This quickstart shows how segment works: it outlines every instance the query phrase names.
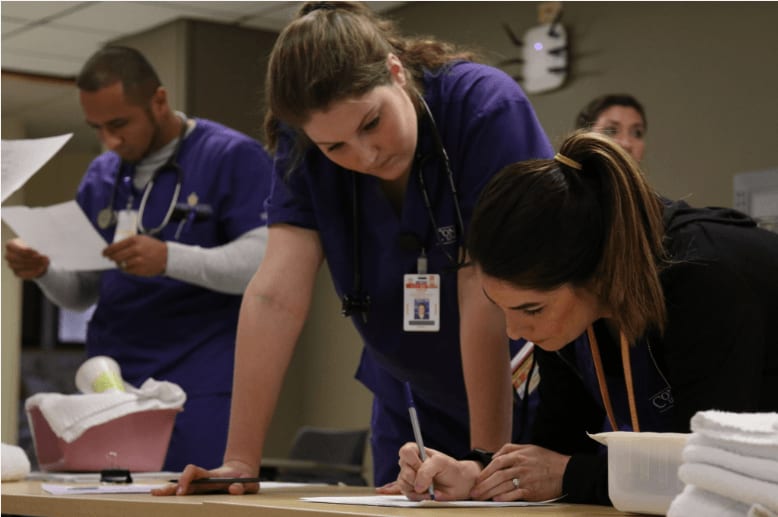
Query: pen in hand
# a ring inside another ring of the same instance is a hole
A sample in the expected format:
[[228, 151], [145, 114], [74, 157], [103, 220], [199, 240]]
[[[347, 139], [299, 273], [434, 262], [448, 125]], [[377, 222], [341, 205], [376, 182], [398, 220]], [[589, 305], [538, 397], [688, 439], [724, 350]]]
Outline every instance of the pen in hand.
[[[427, 459], [419, 422], [411, 389], [410, 383], [406, 381], [405, 386], [406, 397], [413, 431], [421, 459], [424, 461]], [[430, 499], [434, 501], [435, 500], [434, 491], [434, 485], [431, 481], [429, 488]]]

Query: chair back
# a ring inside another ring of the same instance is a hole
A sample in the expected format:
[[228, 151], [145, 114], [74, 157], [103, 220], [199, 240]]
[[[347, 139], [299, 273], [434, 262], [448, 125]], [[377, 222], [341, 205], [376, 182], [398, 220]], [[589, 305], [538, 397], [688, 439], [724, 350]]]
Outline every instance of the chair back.
[[367, 483], [362, 473], [368, 429], [350, 430], [303, 426], [298, 431], [290, 451], [289, 459], [316, 462], [313, 468], [280, 468], [276, 480], [281, 481], [320, 482], [332, 484], [340, 483], [365, 486]]

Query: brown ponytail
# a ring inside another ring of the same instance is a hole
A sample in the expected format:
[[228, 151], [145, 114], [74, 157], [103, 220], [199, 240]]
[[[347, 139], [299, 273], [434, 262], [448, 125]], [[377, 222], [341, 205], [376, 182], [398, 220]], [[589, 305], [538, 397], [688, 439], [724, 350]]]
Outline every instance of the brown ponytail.
[[469, 229], [468, 250], [471, 257], [487, 275], [524, 287], [538, 289], [553, 289], [565, 283], [590, 287], [610, 310], [628, 339], [633, 342], [652, 328], [662, 332], [666, 323], [666, 307], [659, 274], [665, 263], [661, 201], [649, 186], [634, 159], [608, 137], [592, 132], [577, 132], [567, 138], [558, 153], [580, 165], [580, 169], [555, 160], [536, 160], [510, 165], [493, 178], [481, 194]]

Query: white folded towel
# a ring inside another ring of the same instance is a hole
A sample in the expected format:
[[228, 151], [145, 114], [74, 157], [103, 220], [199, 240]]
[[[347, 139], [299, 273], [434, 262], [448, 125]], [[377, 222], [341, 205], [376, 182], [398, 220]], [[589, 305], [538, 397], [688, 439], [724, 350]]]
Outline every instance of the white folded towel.
[[778, 448], [771, 445], [763, 445], [746, 443], [729, 440], [724, 440], [708, 437], [698, 433], [692, 433], [687, 441], [687, 445], [695, 445], [716, 448], [749, 457], [760, 458], [773, 461], [778, 461]]
[[770, 459], [778, 462], [778, 413], [735, 413], [713, 410], [697, 412], [691, 419], [691, 428], [693, 432], [688, 443], [715, 447], [747, 456]]
[[682, 454], [683, 462], [688, 463], [694, 463], [707, 464], [719, 467], [760, 480], [766, 481], [778, 484], [778, 461], [740, 454], [715, 447], [687, 442]]
[[768, 445], [778, 447], [778, 413], [736, 413], [712, 410], [698, 412], [691, 418], [691, 430], [712, 438], [728, 441], [734, 441], [758, 445]]
[[186, 401], [186, 394], [178, 385], [170, 382], [148, 379], [139, 389], [126, 385], [127, 393], [107, 393], [66, 395], [55, 393], [39, 393], [28, 398], [25, 403], [25, 407], [28, 411], [34, 407], [38, 407], [54, 433], [66, 442], [71, 443], [87, 430], [95, 426], [126, 415], [142, 411], [160, 409], [180, 409]]
[[674, 498], [667, 512], [667, 517], [687, 517], [694, 516], [717, 517], [745, 517], [749, 510], [749, 506], [714, 493], [704, 490], [693, 485], [686, 485], [681, 493]]
[[749, 505], [760, 504], [771, 511], [778, 512], [778, 484], [760, 480], [736, 473], [730, 470], [710, 465], [695, 463], [683, 463], [679, 468], [678, 473], [679, 479], [688, 485], [693, 485], [697, 487], [719, 495]]
[[2, 481], [12, 481], [24, 479], [31, 472], [31, 464], [24, 450], [19, 446], [2, 443], [0, 462], [1, 478]]

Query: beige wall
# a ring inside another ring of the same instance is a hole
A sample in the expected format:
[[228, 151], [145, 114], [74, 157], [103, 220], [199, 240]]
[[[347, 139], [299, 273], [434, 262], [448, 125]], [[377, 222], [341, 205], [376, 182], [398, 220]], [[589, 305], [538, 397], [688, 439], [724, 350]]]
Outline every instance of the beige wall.
[[[563, 22], [569, 33], [572, 52], [572, 75], [562, 89], [529, 96], [541, 122], [555, 147], [572, 127], [575, 115], [593, 96], [610, 92], [627, 92], [637, 96], [646, 108], [649, 126], [644, 166], [655, 188], [671, 198], [688, 197], [692, 204], [732, 206], [732, 175], [741, 172], [778, 166], [778, 67], [773, 53], [778, 49], [778, 2], [563, 2]], [[502, 27], [506, 22], [520, 38], [526, 30], [537, 24], [537, 2], [414, 2], [393, 12], [406, 32], [430, 34], [481, 48], [491, 64], [520, 55], [520, 49], [512, 45]], [[521, 70], [517, 65], [504, 67], [512, 75]]]
[[[21, 338], [21, 301], [22, 285], [3, 259], [0, 269], [1, 320], [0, 335], [1, 352], [0, 361], [0, 372], [2, 416], [0, 420], [0, 437], [3, 443], [17, 444], [18, 430], [18, 412], [20, 357], [19, 345]], [[2, 118], [2, 139], [14, 139], [25, 138], [24, 124], [21, 120]], [[6, 242], [16, 236], [3, 222], [0, 240], [4, 249]], [[23, 191], [17, 191], [7, 199], [8, 204], [21, 204], [24, 200]]]

